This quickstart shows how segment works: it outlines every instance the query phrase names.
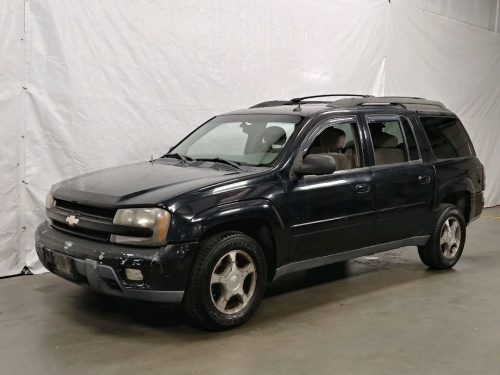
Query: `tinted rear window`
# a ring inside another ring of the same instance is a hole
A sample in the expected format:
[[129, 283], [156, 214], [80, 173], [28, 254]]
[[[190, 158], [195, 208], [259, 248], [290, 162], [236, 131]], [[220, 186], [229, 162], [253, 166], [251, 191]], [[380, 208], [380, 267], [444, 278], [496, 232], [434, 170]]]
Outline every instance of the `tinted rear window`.
[[459, 119], [452, 117], [420, 117], [420, 120], [423, 126], [435, 155], [439, 159], [447, 159], [461, 157], [475, 156], [475, 152], [469, 137]]

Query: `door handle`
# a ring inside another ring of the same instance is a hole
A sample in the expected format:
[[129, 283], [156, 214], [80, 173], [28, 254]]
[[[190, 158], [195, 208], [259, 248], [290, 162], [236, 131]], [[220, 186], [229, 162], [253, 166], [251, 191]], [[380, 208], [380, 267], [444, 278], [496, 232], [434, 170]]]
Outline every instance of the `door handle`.
[[356, 192], [361, 193], [365, 193], [370, 191], [370, 185], [366, 184], [357, 184], [356, 187]]
[[430, 182], [431, 180], [430, 176], [428, 175], [422, 175], [418, 177], [418, 182], [421, 184], [426, 184]]

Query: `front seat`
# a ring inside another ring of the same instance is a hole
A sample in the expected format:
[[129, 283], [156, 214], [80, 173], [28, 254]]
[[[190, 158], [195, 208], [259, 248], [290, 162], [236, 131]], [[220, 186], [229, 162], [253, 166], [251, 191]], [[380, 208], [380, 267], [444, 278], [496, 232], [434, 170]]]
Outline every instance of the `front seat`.
[[337, 166], [337, 170], [346, 170], [346, 157], [341, 152], [345, 145], [346, 134], [343, 130], [331, 127], [324, 130], [320, 135], [320, 140], [321, 146], [325, 149], [327, 154], [331, 156], [335, 161]]
[[286, 134], [284, 129], [278, 126], [271, 126], [266, 128], [263, 134], [263, 142], [261, 146], [260, 152], [278, 152], [283, 146], [286, 142]]

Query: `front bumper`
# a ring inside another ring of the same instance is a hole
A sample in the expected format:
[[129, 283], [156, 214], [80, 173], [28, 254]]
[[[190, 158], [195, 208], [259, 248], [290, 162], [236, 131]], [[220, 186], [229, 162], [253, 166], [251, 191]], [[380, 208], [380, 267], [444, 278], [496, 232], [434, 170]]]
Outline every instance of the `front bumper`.
[[[35, 234], [35, 242], [37, 254], [44, 266], [50, 271], [70, 281], [102, 293], [131, 299], [170, 303], [181, 303], [195, 252], [198, 246], [197, 242], [177, 244], [171, 244], [161, 248], [151, 248], [126, 246], [89, 240], [58, 231], [45, 222], [39, 225]], [[139, 269], [142, 273], [144, 279], [140, 281], [130, 281], [125, 275], [125, 268]], [[54, 265], [55, 258], [63, 258], [68, 265], [70, 272], [61, 273]]]

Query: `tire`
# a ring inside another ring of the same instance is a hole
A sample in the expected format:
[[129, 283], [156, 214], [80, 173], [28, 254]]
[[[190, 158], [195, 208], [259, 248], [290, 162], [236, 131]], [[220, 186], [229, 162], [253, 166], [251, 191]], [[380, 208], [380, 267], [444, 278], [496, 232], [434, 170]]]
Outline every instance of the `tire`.
[[184, 310], [194, 323], [213, 331], [221, 331], [239, 327], [248, 321], [258, 308], [264, 293], [267, 277], [267, 271], [265, 257], [261, 248], [257, 242], [242, 232], [231, 231], [214, 235], [202, 242], [199, 250], [194, 260], [183, 303]]
[[430, 268], [442, 270], [452, 268], [458, 261], [462, 254], [466, 237], [466, 224], [462, 213], [457, 207], [451, 204], [441, 204], [438, 209], [434, 228], [427, 244], [418, 248], [420, 258], [424, 264]]

